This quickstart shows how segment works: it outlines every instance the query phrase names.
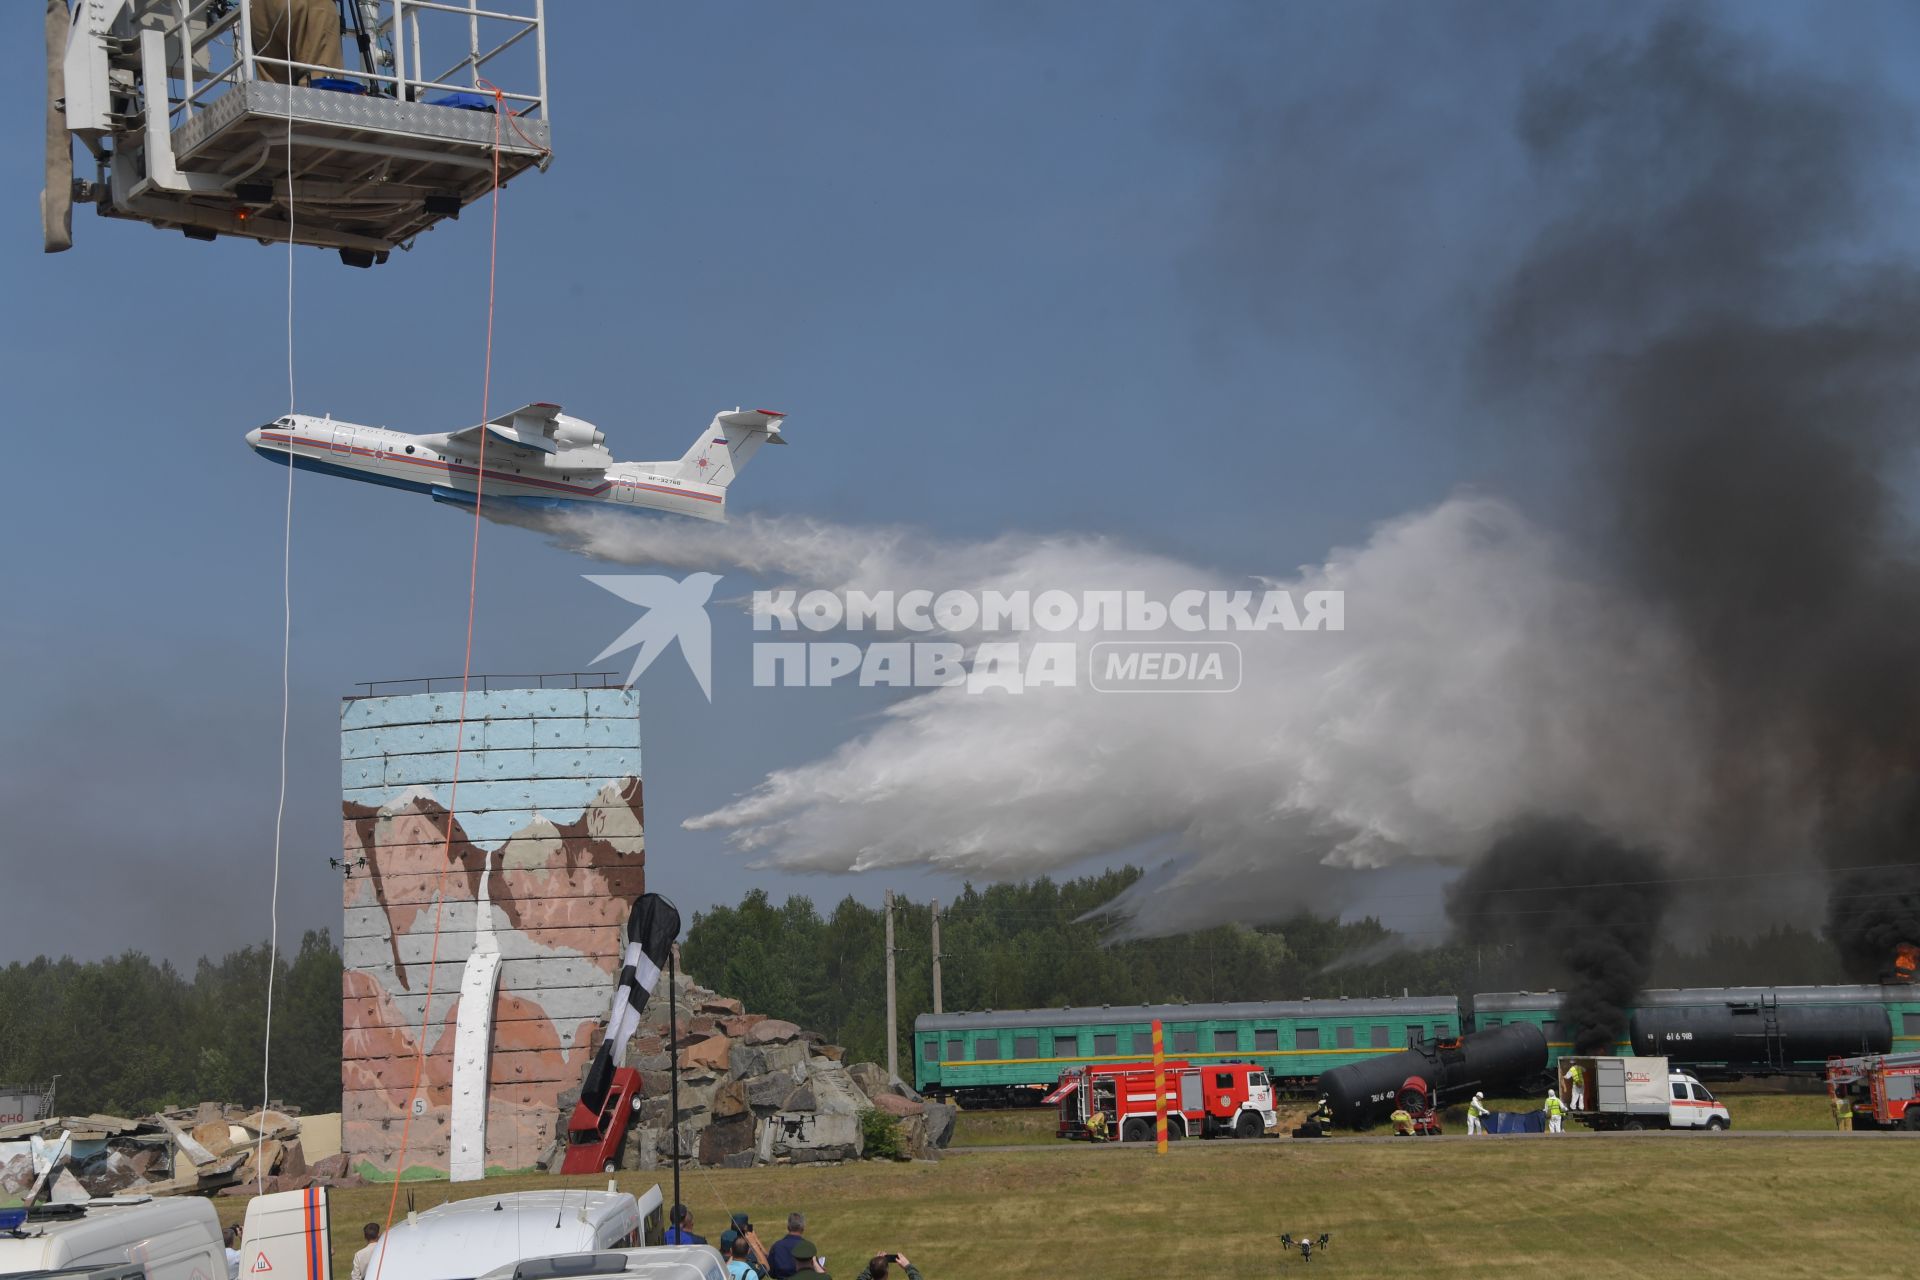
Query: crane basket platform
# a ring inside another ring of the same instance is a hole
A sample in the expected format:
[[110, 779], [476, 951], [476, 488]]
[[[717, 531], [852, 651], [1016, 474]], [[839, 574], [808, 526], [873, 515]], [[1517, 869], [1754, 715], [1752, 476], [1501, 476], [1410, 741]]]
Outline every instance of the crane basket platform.
[[[350, 265], [369, 266], [491, 190], [497, 144], [500, 182], [551, 160], [542, 0], [350, 0], [342, 7], [312, 0], [75, 0], [62, 51], [49, 27], [49, 123], [46, 212], [48, 251], [64, 248], [58, 224], [63, 189], [106, 216], [137, 220], [206, 240], [225, 234], [274, 243], [292, 238], [296, 243], [337, 249]], [[88, 148], [97, 165], [96, 179], [75, 181], [57, 122]], [[282, 34], [301, 9], [314, 25]]]

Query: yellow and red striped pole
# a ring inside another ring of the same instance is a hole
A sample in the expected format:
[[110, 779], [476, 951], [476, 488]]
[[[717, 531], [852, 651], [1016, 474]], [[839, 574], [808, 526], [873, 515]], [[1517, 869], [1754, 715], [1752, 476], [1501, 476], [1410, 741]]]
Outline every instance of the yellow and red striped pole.
[[1154, 1019], [1151, 1032], [1154, 1073], [1156, 1128], [1156, 1151], [1164, 1156], [1168, 1146], [1168, 1128], [1164, 1060], [1164, 1045], [1162, 1022]]

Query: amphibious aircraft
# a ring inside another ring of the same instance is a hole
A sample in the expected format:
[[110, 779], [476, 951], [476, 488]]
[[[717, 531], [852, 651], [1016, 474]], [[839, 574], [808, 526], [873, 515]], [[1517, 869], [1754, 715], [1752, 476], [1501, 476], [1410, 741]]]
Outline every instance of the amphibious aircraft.
[[[565, 414], [557, 404], [534, 403], [460, 431], [417, 435], [301, 414], [286, 415], [246, 433], [247, 444], [268, 459], [307, 470], [428, 494], [438, 501], [469, 507], [499, 503], [538, 510], [561, 510], [586, 504], [661, 511], [715, 521], [725, 520], [726, 490], [750, 457], [764, 443], [783, 444], [781, 412], [737, 409], [718, 413], [677, 461], [615, 462], [606, 448], [604, 435], [592, 424]], [[480, 470], [482, 435], [486, 435], [484, 483]]]

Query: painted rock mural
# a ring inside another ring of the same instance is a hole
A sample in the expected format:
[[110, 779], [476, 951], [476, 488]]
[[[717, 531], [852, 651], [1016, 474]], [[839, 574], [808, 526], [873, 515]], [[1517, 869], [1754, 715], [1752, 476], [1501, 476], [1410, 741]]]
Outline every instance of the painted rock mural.
[[[488, 932], [501, 955], [486, 1090], [486, 1166], [494, 1170], [532, 1168], [553, 1138], [561, 1094], [574, 1089], [596, 1046], [614, 986], [628, 904], [644, 890], [644, 834], [637, 702], [630, 690], [517, 690], [469, 693], [464, 729], [459, 729], [459, 692], [347, 699], [342, 708], [344, 895], [343, 1144], [360, 1173], [391, 1178], [398, 1166], [404, 1136], [408, 1170], [447, 1171], [455, 1036], [463, 966]], [[453, 795], [456, 731], [460, 734], [457, 796]]]

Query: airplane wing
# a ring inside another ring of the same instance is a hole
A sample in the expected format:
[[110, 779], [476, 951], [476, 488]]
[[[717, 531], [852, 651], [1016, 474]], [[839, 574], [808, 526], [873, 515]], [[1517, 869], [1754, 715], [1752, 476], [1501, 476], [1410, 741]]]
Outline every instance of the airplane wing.
[[447, 440], [477, 442], [482, 431], [488, 431], [495, 440], [532, 451], [549, 454], [556, 452], [555, 426], [562, 409], [558, 404], [536, 403], [527, 405], [491, 419], [485, 423], [448, 433]]

